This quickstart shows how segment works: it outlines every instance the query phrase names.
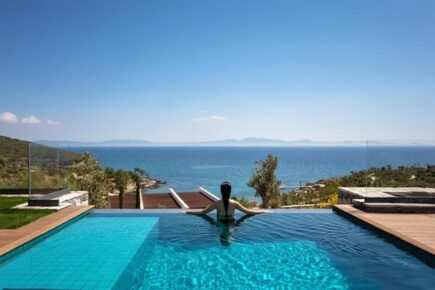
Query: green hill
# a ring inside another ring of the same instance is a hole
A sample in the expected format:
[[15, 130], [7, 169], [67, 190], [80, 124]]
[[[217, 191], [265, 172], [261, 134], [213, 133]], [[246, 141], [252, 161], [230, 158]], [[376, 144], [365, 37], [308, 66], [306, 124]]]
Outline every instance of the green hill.
[[9, 160], [18, 160], [23, 158], [27, 158], [28, 145], [30, 142], [7, 137], [3, 136], [0, 136], [0, 160], [4, 159]]
[[61, 187], [65, 181], [66, 174], [64, 169], [68, 167], [72, 161], [80, 158], [79, 154], [37, 144], [4, 136], [0, 136], [0, 188], [19, 188], [28, 186], [28, 181], [29, 145], [30, 147], [30, 163], [32, 171], [32, 187]]

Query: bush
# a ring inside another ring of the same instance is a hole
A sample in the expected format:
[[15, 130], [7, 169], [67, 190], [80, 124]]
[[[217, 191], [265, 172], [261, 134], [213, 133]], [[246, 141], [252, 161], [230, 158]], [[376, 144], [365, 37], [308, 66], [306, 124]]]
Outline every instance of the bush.
[[257, 207], [257, 205], [256, 201], [251, 201], [244, 197], [239, 198], [235, 197], [232, 198], [232, 199], [238, 202], [245, 207], [250, 208]]

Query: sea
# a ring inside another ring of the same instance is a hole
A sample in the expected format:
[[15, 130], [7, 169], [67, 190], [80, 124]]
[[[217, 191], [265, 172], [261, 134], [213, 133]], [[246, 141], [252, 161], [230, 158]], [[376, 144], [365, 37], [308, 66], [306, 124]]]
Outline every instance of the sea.
[[128, 170], [138, 167], [142, 168], [153, 178], [163, 180], [167, 183], [159, 188], [145, 191], [150, 193], [161, 192], [167, 192], [170, 187], [179, 192], [186, 191], [196, 191], [200, 186], [218, 195], [220, 184], [224, 181], [228, 181], [232, 184], [234, 196], [255, 199], [254, 190], [246, 185], [256, 168], [256, 161], [265, 159], [268, 154], [273, 154], [279, 158], [279, 166], [277, 172], [278, 179], [287, 187], [284, 191], [289, 191], [305, 183], [349, 174], [354, 171], [390, 165], [394, 167], [416, 165], [422, 166], [435, 165], [435, 146], [424, 147], [330, 147], [173, 147], [70, 147], [69, 150], [80, 152], [89, 152], [95, 156], [104, 167], [122, 168]]

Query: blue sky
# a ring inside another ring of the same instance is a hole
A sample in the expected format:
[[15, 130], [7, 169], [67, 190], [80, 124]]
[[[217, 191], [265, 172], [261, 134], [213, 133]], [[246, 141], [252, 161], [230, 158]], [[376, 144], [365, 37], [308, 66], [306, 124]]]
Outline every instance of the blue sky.
[[143, 139], [163, 142], [212, 140], [225, 138], [262, 137], [290, 140], [303, 139], [327, 140], [402, 139], [435, 139], [435, 1], [252, 1], [106, 1], [10, 1], [0, 0], [0, 134], [32, 140], [41, 139], [66, 139], [87, 141], [110, 139]]

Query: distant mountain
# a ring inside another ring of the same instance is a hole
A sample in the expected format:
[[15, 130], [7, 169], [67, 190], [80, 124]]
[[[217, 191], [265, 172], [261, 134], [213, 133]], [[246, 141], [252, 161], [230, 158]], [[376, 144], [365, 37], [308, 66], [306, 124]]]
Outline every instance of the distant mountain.
[[150, 142], [143, 140], [111, 140], [91, 142], [72, 141], [66, 140], [39, 140], [34, 142], [42, 145], [55, 147], [58, 146], [65, 147], [69, 146], [74, 147], [86, 147], [101, 146], [101, 147], [108, 146], [106, 147], [115, 146], [148, 146], [154, 144]]
[[227, 146], [290, 146], [288, 147], [295, 146], [363, 146], [365, 143], [362, 141], [339, 141], [335, 142], [327, 141], [315, 141], [307, 139], [302, 140], [288, 141], [283, 140], [279, 139], [274, 139], [260, 138], [250, 137], [252, 138], [236, 139], [227, 139], [223, 140], [185, 143], [185, 144], [192, 145]]
[[275, 139], [260, 138], [250, 137], [251, 138], [237, 139], [229, 139], [209, 141], [195, 142], [186, 142], [185, 144], [197, 145], [226, 146], [273, 146], [271, 145], [277, 146], [279, 145], [284, 146], [289, 143], [283, 140]]
[[286, 143], [293, 146], [364, 146], [366, 142], [362, 141], [352, 141], [348, 140], [340, 141], [323, 141], [303, 140], [297, 140], [295, 141], [291, 141]]
[[249, 137], [250, 138], [236, 139], [228, 139], [207, 141], [187, 142], [154, 142], [143, 140], [111, 140], [92, 142], [86, 142], [62, 140], [39, 140], [34, 143], [55, 147], [58, 146], [65, 147], [69, 146], [74, 147], [103, 147], [130, 146], [134, 147], [149, 146], [361, 146], [365, 144], [363, 141], [341, 141], [337, 142], [305, 140], [288, 141], [276, 139]]
[[218, 146], [359, 146], [364, 145], [364, 141], [340, 141], [336, 142], [324, 141], [315, 141], [307, 139], [302, 140], [288, 141], [277, 139], [260, 138], [250, 137], [252, 138], [236, 139], [230, 139], [211, 141], [198, 142], [194, 142], [184, 143], [190, 145]]

